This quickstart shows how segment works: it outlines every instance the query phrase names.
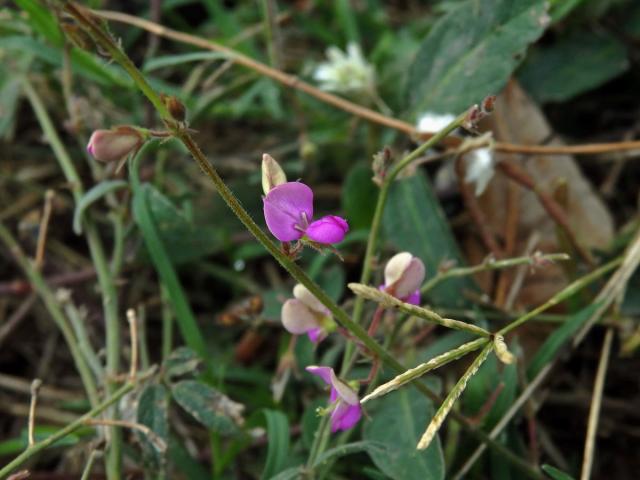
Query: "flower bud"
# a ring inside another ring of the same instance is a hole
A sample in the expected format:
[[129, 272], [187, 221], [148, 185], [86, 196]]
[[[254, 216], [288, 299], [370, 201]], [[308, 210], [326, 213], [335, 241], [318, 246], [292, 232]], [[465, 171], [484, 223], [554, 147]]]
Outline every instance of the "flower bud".
[[264, 153], [262, 160], [262, 185], [265, 195], [269, 193], [270, 190], [277, 186], [287, 182], [286, 174], [276, 160], [268, 154]]
[[184, 105], [176, 96], [161, 94], [160, 97], [170, 114], [173, 119], [179, 122], [184, 122], [186, 117], [186, 109]]
[[144, 141], [144, 137], [140, 131], [134, 127], [124, 126], [118, 126], [108, 130], [95, 130], [91, 136], [86, 150], [97, 160], [103, 162], [116, 162], [137, 151]]
[[400, 299], [404, 299], [410, 296], [419, 290], [425, 276], [425, 268], [422, 261], [408, 252], [397, 253], [387, 263], [384, 274], [385, 278], [385, 291]]

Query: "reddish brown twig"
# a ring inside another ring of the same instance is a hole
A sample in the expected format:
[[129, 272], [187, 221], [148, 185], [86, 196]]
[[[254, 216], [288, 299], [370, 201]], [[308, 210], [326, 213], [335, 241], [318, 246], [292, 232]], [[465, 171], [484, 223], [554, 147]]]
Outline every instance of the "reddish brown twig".
[[[51, 276], [46, 280], [49, 285], [54, 286], [60, 286], [81, 283], [96, 277], [96, 273], [94, 268], [88, 268], [79, 271], [60, 274]], [[32, 288], [30, 284], [23, 280], [14, 280], [8, 282], [0, 283], [0, 296], [5, 295], [25, 295], [31, 292]]]
[[[224, 53], [235, 63], [255, 71], [284, 85], [303, 92], [337, 108], [367, 120], [402, 132], [409, 135], [418, 137], [423, 140], [430, 138], [433, 134], [418, 132], [413, 124], [384, 115], [317, 88], [301, 80], [297, 76], [291, 75], [256, 61], [232, 49], [209, 40], [174, 30], [153, 22], [127, 14], [113, 11], [94, 11], [94, 14], [106, 19], [135, 26], [159, 36], [208, 50]], [[528, 155], [573, 155], [596, 154], [617, 151], [640, 150], [640, 141], [622, 141], [618, 142], [564, 146], [523, 145], [499, 142], [495, 142], [495, 151]], [[447, 147], [458, 147], [462, 140], [456, 137], [448, 137], [444, 143]]]
[[577, 239], [569, 224], [568, 218], [563, 208], [554, 200], [552, 196], [540, 189], [528, 173], [513, 162], [503, 162], [497, 163], [497, 168], [509, 178], [536, 194], [540, 202], [547, 212], [558, 225], [564, 231], [572, 245], [585, 261], [591, 265], [595, 265], [593, 259], [589, 251], [580, 244]]

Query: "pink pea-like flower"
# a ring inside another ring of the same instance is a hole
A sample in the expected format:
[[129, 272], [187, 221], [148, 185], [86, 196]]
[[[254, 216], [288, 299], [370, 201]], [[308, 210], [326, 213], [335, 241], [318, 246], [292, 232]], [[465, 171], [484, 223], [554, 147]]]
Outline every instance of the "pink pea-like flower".
[[420, 306], [420, 288], [425, 277], [425, 268], [423, 262], [417, 257], [408, 252], [403, 252], [395, 255], [386, 263], [384, 274], [385, 280], [385, 284], [381, 286], [381, 289], [388, 293], [405, 302]]
[[309, 338], [313, 343], [317, 343], [323, 340], [335, 327], [335, 323], [330, 312], [307, 288], [300, 284], [297, 284], [292, 291], [295, 298], [287, 300], [283, 305], [281, 313], [281, 320], [286, 330], [295, 335], [307, 334]]
[[272, 188], [263, 199], [265, 220], [270, 231], [280, 242], [288, 242], [298, 240], [305, 236], [310, 240], [322, 244], [331, 244], [341, 242], [349, 229], [346, 219], [336, 216], [326, 216], [313, 222], [313, 193], [310, 187], [300, 182], [286, 182]]
[[319, 376], [325, 383], [331, 386], [330, 401], [332, 404], [332, 411], [330, 419], [331, 423], [331, 431], [335, 433], [340, 430], [347, 430], [353, 427], [360, 420], [362, 413], [360, 401], [356, 392], [345, 383], [338, 379], [331, 367], [321, 366], [309, 366], [305, 369], [312, 374]]

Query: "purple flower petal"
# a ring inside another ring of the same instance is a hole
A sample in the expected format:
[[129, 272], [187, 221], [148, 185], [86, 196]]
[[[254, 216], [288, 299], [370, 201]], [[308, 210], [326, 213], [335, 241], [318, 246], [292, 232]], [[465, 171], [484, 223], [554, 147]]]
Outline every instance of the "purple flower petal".
[[423, 263], [418, 257], [413, 257], [399, 279], [391, 286], [393, 289], [393, 294], [398, 298], [404, 298], [412, 295], [415, 290], [420, 288], [425, 276], [425, 268]]
[[325, 339], [327, 335], [327, 333], [321, 328], [313, 328], [315, 329], [308, 330], [306, 333], [312, 343], [318, 343]]
[[341, 430], [347, 430], [353, 427], [358, 422], [361, 417], [361, 408], [360, 404], [351, 405], [341, 400], [337, 404], [331, 415], [331, 429], [332, 433]]
[[308, 372], [312, 374], [320, 377], [326, 384], [331, 385], [332, 383], [331, 378], [334, 370], [330, 367], [318, 366], [312, 365], [314, 366], [309, 366], [305, 368]]
[[302, 334], [319, 328], [319, 325], [317, 317], [304, 303], [297, 299], [288, 299], [283, 305], [281, 313], [281, 320], [286, 330], [293, 334]]
[[283, 242], [292, 241], [301, 238], [305, 227], [304, 220], [311, 221], [313, 214], [313, 191], [306, 185], [299, 182], [287, 182], [272, 188], [263, 200], [265, 220], [268, 228], [277, 239]]
[[420, 307], [421, 299], [420, 289], [418, 289], [406, 297], [402, 299], [404, 302], [412, 304]]
[[329, 215], [331, 216], [326, 216], [310, 224], [306, 230], [306, 234], [310, 240], [323, 244], [331, 244], [341, 242], [349, 229], [347, 221], [341, 217]]

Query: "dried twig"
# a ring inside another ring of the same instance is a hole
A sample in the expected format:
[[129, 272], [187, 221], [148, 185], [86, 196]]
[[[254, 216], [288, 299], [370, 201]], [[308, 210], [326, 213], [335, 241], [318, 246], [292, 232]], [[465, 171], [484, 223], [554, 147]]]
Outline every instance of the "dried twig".
[[[234, 50], [209, 40], [174, 30], [147, 20], [120, 12], [110, 11], [93, 11], [93, 13], [105, 19], [136, 26], [162, 37], [208, 50], [221, 52], [229, 56], [233, 62], [248, 68], [274, 80], [284, 85], [304, 92], [324, 102], [342, 110], [367, 120], [425, 140], [431, 137], [430, 133], [418, 132], [415, 126], [407, 122], [384, 115], [317, 88], [301, 80], [297, 76], [291, 75], [256, 61]], [[640, 150], [640, 141], [624, 141], [620, 142], [566, 146], [523, 145], [500, 142], [496, 142], [495, 151], [530, 155], [565, 155], [569, 154], [578, 155], [590, 155], [615, 151]], [[461, 143], [461, 139], [454, 137], [448, 137], [445, 142], [448, 147], [456, 147]]]

